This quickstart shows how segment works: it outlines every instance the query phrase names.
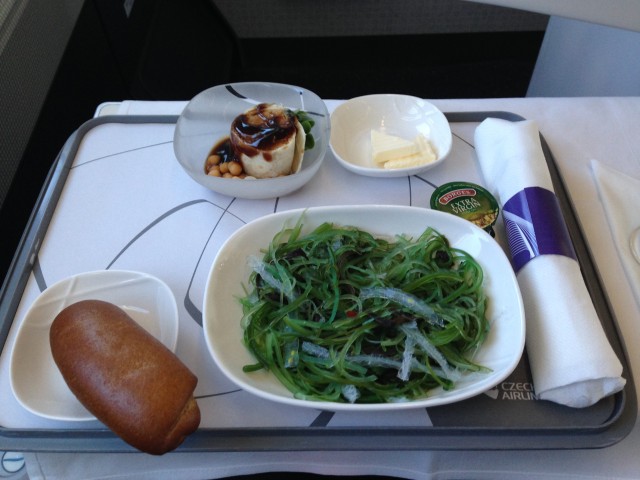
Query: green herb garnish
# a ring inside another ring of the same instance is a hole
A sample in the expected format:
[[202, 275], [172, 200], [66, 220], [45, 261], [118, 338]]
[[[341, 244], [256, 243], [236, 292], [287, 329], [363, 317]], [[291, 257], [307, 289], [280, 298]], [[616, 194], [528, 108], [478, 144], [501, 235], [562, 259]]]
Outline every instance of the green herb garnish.
[[314, 125], [315, 125], [315, 121], [309, 116], [307, 112], [301, 110], [297, 110], [293, 112], [302, 126], [304, 131], [306, 135], [305, 146], [305, 151], [312, 149], [315, 145], [315, 140], [313, 136], [310, 132]]

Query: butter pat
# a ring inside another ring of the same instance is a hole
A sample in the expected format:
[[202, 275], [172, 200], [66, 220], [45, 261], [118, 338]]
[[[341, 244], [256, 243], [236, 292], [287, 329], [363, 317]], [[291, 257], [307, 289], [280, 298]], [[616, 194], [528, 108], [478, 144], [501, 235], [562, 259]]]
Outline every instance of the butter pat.
[[436, 155], [431, 145], [423, 135], [419, 134], [416, 138], [414, 142], [418, 149], [417, 153], [412, 154], [390, 160], [384, 163], [384, 168], [389, 169], [406, 168], [420, 166], [432, 162], [436, 160]]
[[426, 164], [435, 161], [437, 156], [433, 148], [427, 138], [423, 135], [418, 133], [413, 142], [399, 137], [372, 130], [371, 135], [372, 156], [374, 163], [386, 169], [394, 169], [414, 167]]
[[395, 136], [383, 133], [376, 130], [372, 130], [371, 135], [372, 157], [375, 164], [383, 164], [387, 161], [419, 153], [419, 147], [414, 142]]

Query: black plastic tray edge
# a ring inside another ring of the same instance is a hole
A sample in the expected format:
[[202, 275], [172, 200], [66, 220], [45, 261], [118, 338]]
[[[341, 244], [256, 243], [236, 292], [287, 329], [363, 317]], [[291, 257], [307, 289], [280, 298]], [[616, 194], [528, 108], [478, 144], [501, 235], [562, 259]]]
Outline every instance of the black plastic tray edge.
[[[624, 438], [633, 428], [637, 414], [636, 395], [624, 345], [616, 329], [606, 328], [609, 338], [625, 356], [623, 363], [627, 384], [623, 392], [616, 395], [616, 412], [608, 421], [597, 427], [527, 429], [446, 427], [410, 428], [321, 428], [307, 427], [285, 428], [202, 429], [191, 435], [177, 451], [294, 451], [327, 450], [511, 450], [601, 448], [615, 444]], [[17, 309], [34, 260], [69, 171], [69, 164], [84, 135], [93, 128], [104, 123], [176, 123], [178, 116], [105, 116], [92, 119], [84, 123], [69, 138], [61, 150], [48, 176], [28, 223], [0, 293], [0, 345], [4, 346], [13, 317]], [[0, 450], [65, 452], [131, 452], [136, 451], [107, 430], [53, 430], [7, 429], [0, 426]], [[586, 262], [583, 271], [597, 307], [617, 327], [599, 277], [551, 151], [541, 134], [542, 144], [556, 191], [580, 260]], [[489, 117], [518, 121], [525, 119], [514, 113], [499, 111], [484, 112], [460, 112], [444, 113], [450, 122], [479, 122]]]

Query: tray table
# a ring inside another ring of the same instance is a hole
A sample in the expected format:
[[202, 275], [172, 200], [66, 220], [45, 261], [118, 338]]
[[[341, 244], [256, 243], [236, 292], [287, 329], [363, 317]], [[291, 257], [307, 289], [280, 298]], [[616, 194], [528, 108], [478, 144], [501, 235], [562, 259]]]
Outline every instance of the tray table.
[[[478, 123], [490, 116], [516, 121], [523, 119], [507, 112], [446, 113], [455, 135], [451, 157], [442, 165], [421, 175], [394, 179], [376, 179], [358, 176], [342, 169], [329, 153], [317, 177], [296, 193], [281, 198], [257, 201], [230, 198], [210, 191], [192, 181], [174, 159], [172, 140], [177, 116], [104, 116], [86, 122], [69, 138], [50, 172], [0, 295], [0, 404], [0, 449], [31, 451], [124, 452], [133, 450], [98, 422], [61, 422], [42, 419], [24, 410], [13, 397], [9, 382], [9, 359], [16, 331], [30, 304], [48, 285], [77, 272], [101, 269], [124, 269], [145, 271], [161, 278], [172, 288], [180, 308], [180, 331], [177, 353], [200, 378], [196, 394], [203, 415], [200, 429], [179, 448], [183, 451], [392, 450], [479, 449], [560, 449], [605, 447], [623, 439], [633, 427], [637, 413], [636, 395], [623, 344], [597, 272], [551, 152], [542, 138], [546, 158], [586, 281], [606, 333], [624, 366], [625, 390], [586, 409], [574, 409], [535, 399], [526, 353], [511, 376], [491, 391], [460, 403], [433, 408], [383, 413], [330, 412], [279, 405], [253, 396], [237, 388], [220, 373], [205, 348], [201, 326], [204, 283], [215, 254], [226, 238], [244, 223], [276, 211], [321, 205], [385, 203], [428, 208], [430, 195], [437, 186], [456, 179], [482, 183], [473, 148], [473, 133]], [[502, 243], [502, 224], [498, 222], [496, 239]]]

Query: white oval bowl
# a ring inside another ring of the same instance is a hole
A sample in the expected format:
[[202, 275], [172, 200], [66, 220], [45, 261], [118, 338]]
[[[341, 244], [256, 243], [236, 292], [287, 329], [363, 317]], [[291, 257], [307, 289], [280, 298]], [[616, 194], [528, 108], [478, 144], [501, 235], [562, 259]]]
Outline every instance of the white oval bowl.
[[[378, 205], [374, 206], [349, 206], [317, 207], [287, 211], [262, 217], [240, 228], [222, 246], [211, 268], [206, 285], [203, 308], [203, 327], [206, 345], [212, 357], [223, 373], [241, 388], [262, 398], [285, 404], [332, 411], [378, 411], [433, 407], [463, 400], [488, 390], [501, 382], [515, 369], [523, 353], [525, 336], [524, 308], [516, 278], [508, 258], [492, 237], [472, 223], [450, 214], [422, 208]], [[429, 225], [447, 237], [453, 247], [463, 249], [477, 260], [483, 268], [485, 280], [484, 287], [490, 301], [487, 314], [492, 330], [472, 359], [492, 370], [485, 375], [473, 374], [462, 378], [452, 390], [433, 389], [428, 396], [407, 402], [366, 404], [317, 401], [297, 399], [272, 373], [263, 370], [249, 373], [243, 371], [243, 367], [256, 361], [243, 343], [242, 308], [239, 299], [247, 294], [242, 286], [247, 286], [251, 271], [246, 258], [252, 255], [262, 256], [261, 249], [266, 248], [273, 237], [285, 227], [293, 227], [304, 213], [303, 234], [326, 222], [357, 227], [375, 235], [389, 238], [401, 233], [417, 238]]]

